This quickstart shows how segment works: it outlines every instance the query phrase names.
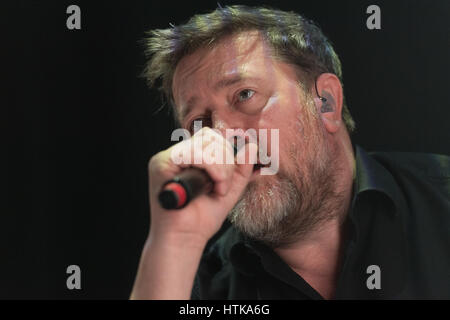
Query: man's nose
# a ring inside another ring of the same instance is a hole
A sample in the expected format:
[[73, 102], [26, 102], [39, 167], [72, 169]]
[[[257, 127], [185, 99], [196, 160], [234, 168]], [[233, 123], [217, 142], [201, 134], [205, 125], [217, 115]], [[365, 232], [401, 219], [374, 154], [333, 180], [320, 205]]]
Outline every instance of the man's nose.
[[221, 136], [225, 136], [226, 132], [226, 129], [230, 129], [229, 120], [226, 119], [226, 117], [220, 114], [217, 113], [219, 112], [213, 112], [211, 115], [211, 125], [212, 129], [213, 129], [220, 132], [223, 135]]
[[249, 142], [257, 143], [258, 139], [257, 137], [256, 130], [249, 130], [249, 124], [244, 120], [246, 120], [243, 116], [232, 112], [228, 112], [230, 113], [220, 116], [220, 114], [213, 114], [211, 118], [212, 124], [212, 129], [219, 131], [221, 135], [227, 139], [233, 146], [236, 154], [237, 150], [245, 144]]
[[241, 129], [246, 130], [244, 120], [241, 115], [235, 114], [231, 111], [227, 112], [221, 113], [216, 112], [211, 115], [211, 122], [212, 128], [220, 131], [224, 137], [227, 129]]

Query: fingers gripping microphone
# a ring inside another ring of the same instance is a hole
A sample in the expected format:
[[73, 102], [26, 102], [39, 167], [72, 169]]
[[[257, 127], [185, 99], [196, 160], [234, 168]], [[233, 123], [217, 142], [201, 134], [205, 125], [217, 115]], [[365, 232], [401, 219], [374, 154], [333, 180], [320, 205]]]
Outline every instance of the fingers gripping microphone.
[[[212, 180], [204, 170], [197, 168], [188, 168], [164, 184], [159, 194], [158, 199], [160, 206], [167, 210], [180, 209], [184, 208], [192, 199], [202, 194], [208, 194], [213, 190], [214, 184]], [[237, 148], [234, 144], [234, 155], [236, 156], [237, 152]]]

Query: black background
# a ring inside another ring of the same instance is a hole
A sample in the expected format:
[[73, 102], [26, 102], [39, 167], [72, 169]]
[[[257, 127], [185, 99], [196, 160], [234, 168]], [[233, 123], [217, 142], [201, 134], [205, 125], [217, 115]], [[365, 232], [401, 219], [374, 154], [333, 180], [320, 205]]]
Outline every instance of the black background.
[[[159, 2], [150, 1], [10, 1], [1, 5], [1, 76], [0, 114], [2, 149], [1, 165], [2, 197], [0, 210], [0, 298], [127, 299], [131, 290], [142, 246], [148, 232], [149, 222], [146, 169], [149, 158], [158, 151], [169, 146], [173, 126], [166, 110], [155, 113], [160, 105], [158, 92], [147, 88], [144, 80], [139, 77], [145, 62], [141, 40], [150, 28], [168, 28], [169, 21], [178, 25], [195, 13], [203, 13], [216, 8], [216, 1]], [[281, 9], [297, 11], [316, 21], [334, 44], [343, 64], [346, 99], [357, 125], [353, 140], [367, 150], [428, 152], [450, 154], [448, 77], [450, 73], [449, 62], [450, 1], [406, 1], [296, 1], [242, 2], [220, 1], [221, 5], [234, 4], [268, 4]], [[66, 267], [72, 264], [80, 265], [82, 272], [82, 291], [66, 289]], [[373, 3], [381, 7], [381, 30], [368, 30], [366, 8]], [[72, 3], [81, 7], [81, 30], [68, 30], [66, 9]]]

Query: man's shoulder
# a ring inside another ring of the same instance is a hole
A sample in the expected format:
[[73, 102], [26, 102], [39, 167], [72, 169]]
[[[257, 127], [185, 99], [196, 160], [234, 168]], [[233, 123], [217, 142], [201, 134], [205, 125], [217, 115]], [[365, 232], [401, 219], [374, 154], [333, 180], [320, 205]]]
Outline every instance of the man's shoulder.
[[412, 219], [419, 217], [430, 217], [430, 211], [446, 220], [450, 219], [450, 157], [446, 155], [411, 152], [366, 152], [357, 146], [356, 160], [357, 164], [357, 181], [358, 190], [374, 190], [384, 194], [394, 202], [396, 209], [407, 214]]
[[399, 202], [406, 202], [408, 215], [410, 218], [415, 217], [424, 222], [422, 218], [431, 216], [430, 212], [446, 221], [446, 224], [450, 223], [450, 157], [446, 155], [426, 153], [400, 152], [369, 152], [369, 155], [379, 163], [389, 174], [395, 182], [395, 186], [389, 189], [394, 190], [394, 194], [401, 194], [396, 199], [404, 199]]
[[423, 179], [450, 180], [450, 156], [441, 154], [409, 152], [377, 152], [369, 152], [370, 155], [380, 163], [394, 175], [396, 176], [403, 175], [407, 175], [411, 177], [418, 177]]

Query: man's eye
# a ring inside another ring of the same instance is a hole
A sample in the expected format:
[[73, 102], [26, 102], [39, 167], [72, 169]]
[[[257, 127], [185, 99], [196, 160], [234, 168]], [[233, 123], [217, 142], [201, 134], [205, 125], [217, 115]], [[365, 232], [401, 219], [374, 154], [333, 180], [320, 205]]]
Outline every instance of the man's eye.
[[245, 101], [249, 99], [254, 95], [255, 91], [250, 89], [247, 89], [240, 91], [238, 95], [238, 101], [241, 102]]

